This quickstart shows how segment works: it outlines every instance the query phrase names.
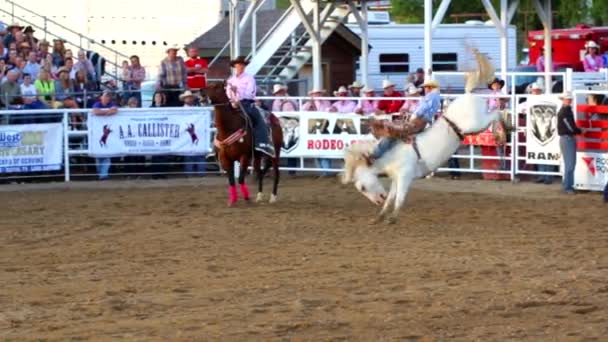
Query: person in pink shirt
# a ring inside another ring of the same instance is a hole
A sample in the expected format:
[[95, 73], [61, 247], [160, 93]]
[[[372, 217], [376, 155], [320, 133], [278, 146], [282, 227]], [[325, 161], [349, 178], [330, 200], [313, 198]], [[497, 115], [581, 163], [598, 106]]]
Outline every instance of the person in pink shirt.
[[[347, 113], [354, 113], [356, 105], [356, 101], [350, 100], [342, 99], [344, 100], [339, 100], [333, 103], [329, 109], [330, 112]], [[338, 90], [334, 92], [334, 96], [339, 97], [347, 97], [349, 93], [345, 86], [340, 86]]]
[[[541, 54], [538, 58], [536, 62], [536, 70], [539, 72], [544, 72], [545, 70], [545, 63], [544, 50], [544, 46], [541, 50]], [[552, 65], [551, 72], [555, 72], [555, 68], [553, 63]], [[553, 47], [552, 49], [551, 48], [553, 54]]]
[[[407, 99], [404, 103], [400, 109], [400, 113], [403, 117], [410, 114], [413, 113], [418, 105], [419, 101], [418, 99]], [[420, 90], [412, 83], [410, 83], [405, 90], [407, 97], [420, 97]]]
[[302, 111], [328, 111], [331, 106], [330, 101], [326, 100], [317, 99], [317, 97], [321, 97], [325, 91], [317, 88], [311, 90], [308, 94], [311, 98], [311, 100], [305, 103], [302, 107]]
[[356, 114], [365, 115], [369, 115], [374, 113], [377, 107], [378, 101], [374, 100], [364, 99], [366, 98], [375, 97], [375, 93], [373, 89], [366, 86], [361, 91], [363, 98], [359, 102], [357, 106], [354, 111]]
[[[285, 98], [278, 98], [273, 101], [272, 106], [272, 111], [274, 112], [293, 111], [297, 111], [297, 104], [292, 100]], [[288, 96], [287, 90], [287, 86], [279, 84], [275, 84], [273, 87], [273, 96], [278, 97], [284, 97]]]
[[585, 72], [597, 72], [604, 67], [603, 58], [599, 54], [599, 45], [593, 41], [588, 41], [585, 45], [587, 52], [583, 59], [583, 66]]
[[501, 89], [504, 87], [506, 81], [495, 78], [488, 84], [488, 88], [491, 90], [491, 94], [497, 97], [488, 97], [487, 101], [488, 105], [488, 111], [492, 111], [496, 109], [504, 109], [504, 103], [499, 96], [502, 95]]

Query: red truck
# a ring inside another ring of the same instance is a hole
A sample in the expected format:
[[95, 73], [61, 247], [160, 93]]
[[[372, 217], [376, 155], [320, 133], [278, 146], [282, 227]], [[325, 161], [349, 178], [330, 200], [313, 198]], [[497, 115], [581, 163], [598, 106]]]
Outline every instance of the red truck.
[[[585, 43], [591, 39], [600, 45], [600, 54], [608, 50], [608, 27], [591, 27], [580, 23], [573, 28], [561, 29], [555, 29], [551, 31], [553, 52], [553, 61], [555, 68], [571, 67], [575, 71], [584, 71], [582, 62], [581, 61], [585, 53]], [[544, 45], [544, 30], [528, 31], [529, 65], [535, 65], [538, 58], [542, 53], [542, 49]]]

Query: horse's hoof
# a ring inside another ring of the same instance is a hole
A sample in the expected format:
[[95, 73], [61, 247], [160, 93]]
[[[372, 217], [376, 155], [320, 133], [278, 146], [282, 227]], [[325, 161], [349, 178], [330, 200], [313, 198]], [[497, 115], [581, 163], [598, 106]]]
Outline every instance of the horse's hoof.
[[382, 222], [384, 218], [384, 216], [380, 215], [378, 216], [377, 216], [371, 220], [370, 220], [369, 224], [372, 225], [376, 225]]
[[277, 196], [273, 194], [271, 194], [269, 201], [270, 204], [276, 203], [277, 201]]
[[397, 218], [393, 216], [391, 216], [386, 219], [386, 223], [392, 225], [397, 223]]
[[259, 203], [263, 201], [263, 193], [258, 193], [256, 197], [256, 202]]

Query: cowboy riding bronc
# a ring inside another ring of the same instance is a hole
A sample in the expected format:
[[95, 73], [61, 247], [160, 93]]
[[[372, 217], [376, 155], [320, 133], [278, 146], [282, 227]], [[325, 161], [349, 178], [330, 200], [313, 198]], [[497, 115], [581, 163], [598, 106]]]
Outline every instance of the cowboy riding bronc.
[[244, 72], [245, 68], [248, 63], [244, 56], [240, 56], [234, 60], [230, 61], [230, 65], [236, 69], [236, 73], [227, 80], [226, 93], [233, 107], [238, 108], [240, 106], [251, 121], [253, 127], [253, 131], [255, 150], [259, 151], [266, 154], [271, 157], [275, 157], [275, 152], [274, 148], [270, 142], [269, 131], [267, 124], [255, 105], [256, 83], [254, 77]]
[[387, 151], [399, 140], [407, 140], [412, 136], [424, 130], [428, 124], [432, 122], [434, 116], [440, 108], [441, 100], [439, 89], [439, 83], [433, 79], [424, 83], [423, 86], [426, 96], [421, 101], [409, 120], [399, 124], [383, 121], [376, 121], [371, 124], [375, 134], [383, 137], [377, 145], [373, 152], [366, 157], [368, 165], [371, 165]]

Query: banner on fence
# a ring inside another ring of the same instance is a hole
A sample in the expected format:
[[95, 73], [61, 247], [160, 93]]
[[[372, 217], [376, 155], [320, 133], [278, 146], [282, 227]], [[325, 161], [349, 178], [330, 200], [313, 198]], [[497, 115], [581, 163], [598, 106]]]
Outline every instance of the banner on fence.
[[577, 152], [577, 160], [574, 178], [575, 188], [583, 190], [590, 190], [601, 191], [608, 182], [608, 153]]
[[63, 155], [62, 151], [63, 145], [63, 125], [59, 123], [43, 124], [9, 125], [0, 126], [0, 173], [27, 172], [49, 171], [61, 169]]
[[[331, 158], [342, 158], [344, 149], [355, 143], [365, 141], [374, 140], [369, 123], [370, 118], [354, 114], [343, 114], [323, 112], [278, 112], [274, 114], [279, 117], [283, 130], [283, 138], [282, 157], [308, 157]], [[387, 119], [391, 117], [387, 116], [379, 119]]]
[[525, 104], [526, 114], [526, 164], [536, 164], [559, 165], [561, 160], [561, 154], [559, 144], [559, 137], [557, 131], [557, 113], [561, 107], [561, 101], [555, 96], [530, 96]]
[[154, 110], [142, 111], [130, 111], [126, 109], [120, 109], [116, 115], [108, 116], [102, 116], [90, 115], [88, 121], [89, 152], [92, 157], [108, 157], [130, 155], [202, 155], [211, 151], [211, 139], [210, 128], [211, 112], [209, 108], [191, 107], [179, 112], [166, 112]]

